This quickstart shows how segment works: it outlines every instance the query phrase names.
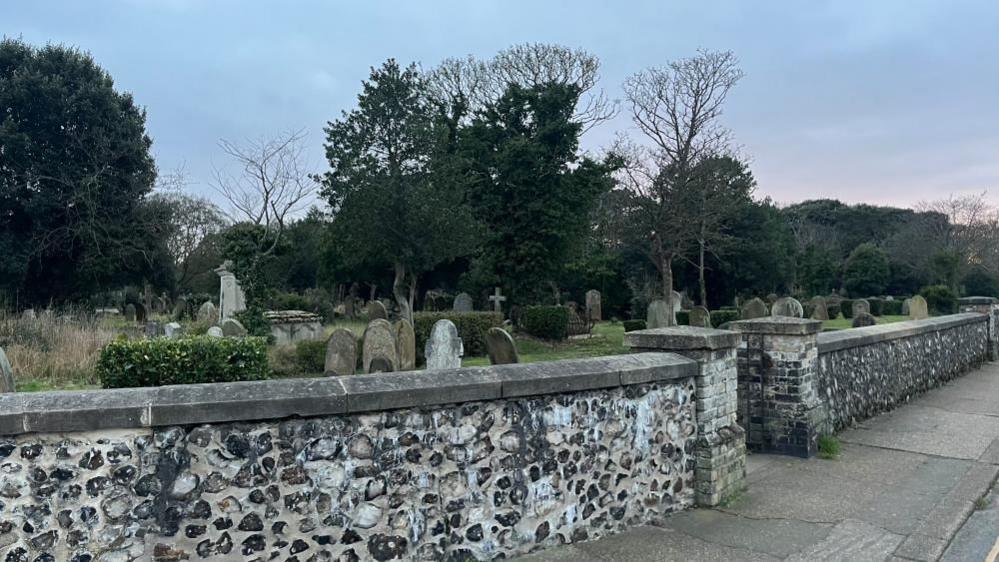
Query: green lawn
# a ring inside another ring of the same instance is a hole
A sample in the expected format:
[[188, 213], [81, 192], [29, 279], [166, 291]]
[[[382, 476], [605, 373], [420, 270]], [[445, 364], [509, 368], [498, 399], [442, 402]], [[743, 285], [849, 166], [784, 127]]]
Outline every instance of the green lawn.
[[[834, 329], [847, 329], [852, 327], [852, 319], [846, 319], [840, 316], [835, 319], [828, 320], [823, 322], [823, 328], [827, 330]], [[885, 316], [877, 317], [878, 324], [888, 324], [910, 320], [908, 316], [898, 316], [892, 315], [890, 316]]]
[[[517, 334], [513, 334], [522, 364], [526, 363], [601, 356], [627, 353], [630, 349], [623, 345], [624, 329], [622, 323], [613, 323], [606, 322], [595, 325], [591, 338], [570, 340], [555, 344], [550, 344]], [[489, 357], [467, 357], [462, 360], [463, 366], [489, 366]]]

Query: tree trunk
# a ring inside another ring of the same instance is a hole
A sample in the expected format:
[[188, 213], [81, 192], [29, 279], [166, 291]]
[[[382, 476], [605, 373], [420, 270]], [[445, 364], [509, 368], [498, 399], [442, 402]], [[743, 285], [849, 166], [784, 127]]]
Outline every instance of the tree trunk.
[[415, 312], [415, 306], [418, 282], [418, 277], [415, 273], [410, 275], [409, 292], [409, 303], [411, 314], [410, 323], [415, 325], [412, 316]]
[[672, 263], [672, 255], [668, 255], [660, 258], [660, 271], [662, 279], [664, 298], [669, 312], [666, 317], [668, 326], [673, 326], [676, 322], [676, 318], [672, 311], [674, 310], [673, 295], [673, 274], [671, 265]]
[[555, 307], [561, 305], [561, 294], [558, 285], [553, 281], [549, 281], [550, 287], [552, 291], [553, 299]]
[[699, 243], [699, 259], [698, 266], [699, 280], [700, 300], [700, 304], [706, 308], [708, 307], [706, 290], [705, 267], [705, 245], [703, 239]]
[[393, 288], [393, 293], [398, 305], [400, 309], [400, 316], [411, 323], [413, 322], [411, 302], [410, 301], [409, 288], [405, 285], [406, 277], [406, 266], [399, 262], [394, 263], [395, 274]]

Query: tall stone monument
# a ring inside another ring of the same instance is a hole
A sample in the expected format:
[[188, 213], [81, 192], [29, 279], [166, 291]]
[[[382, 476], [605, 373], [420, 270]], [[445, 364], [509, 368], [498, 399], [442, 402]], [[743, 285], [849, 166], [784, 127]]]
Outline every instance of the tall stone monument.
[[601, 292], [595, 289], [591, 289], [585, 293], [586, 311], [588, 320], [592, 322], [598, 322], [602, 320], [602, 297]]
[[219, 319], [223, 320], [234, 317], [237, 313], [246, 310], [245, 296], [238, 281], [233, 273], [228, 270], [232, 263], [227, 261], [213, 271], [220, 277], [219, 312]]

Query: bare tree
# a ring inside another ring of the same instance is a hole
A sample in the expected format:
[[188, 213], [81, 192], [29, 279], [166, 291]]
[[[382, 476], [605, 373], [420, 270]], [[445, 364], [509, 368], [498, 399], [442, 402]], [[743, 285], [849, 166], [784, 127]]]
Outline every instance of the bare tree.
[[239, 144], [223, 139], [219, 143], [220, 148], [235, 164], [237, 171], [233, 174], [216, 167], [213, 188], [228, 203], [227, 216], [234, 222], [247, 222], [262, 227], [263, 239], [259, 241], [259, 250], [262, 255], [270, 255], [279, 243], [288, 220], [306, 209], [311, 202], [318, 185], [311, 175], [303, 155], [304, 129], [280, 135], [272, 139], [258, 139]]
[[947, 220], [926, 221], [924, 225], [925, 234], [936, 243], [938, 247], [959, 257], [961, 269], [976, 265], [993, 274], [999, 273], [999, 209], [988, 202], [986, 191], [978, 194], [958, 196], [952, 195], [943, 199], [921, 202], [915, 205], [917, 212], [939, 214]]
[[699, 51], [696, 56], [639, 72], [626, 80], [624, 87], [633, 121], [650, 145], [640, 150], [619, 143], [619, 149], [623, 148], [629, 162], [622, 179], [622, 184], [645, 200], [642, 224], [647, 230], [650, 257], [662, 277], [664, 298], [671, 308], [673, 287], [672, 262], [681, 257], [700, 239], [707, 240], [707, 233], [701, 232], [705, 223], [690, 215], [691, 211], [699, 207], [695, 192], [695, 167], [705, 159], [727, 152], [731, 135], [719, 122], [727, 94], [743, 75], [732, 52]]

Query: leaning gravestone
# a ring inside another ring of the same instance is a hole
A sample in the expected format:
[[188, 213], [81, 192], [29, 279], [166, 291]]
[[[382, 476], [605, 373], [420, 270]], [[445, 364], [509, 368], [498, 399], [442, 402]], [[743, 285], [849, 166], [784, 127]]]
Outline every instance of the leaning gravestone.
[[416, 360], [416, 342], [415, 333], [411, 323], [405, 319], [401, 319], [394, 324], [393, 327], [398, 353], [398, 369], [402, 371], [415, 369]]
[[461, 359], [463, 355], [463, 343], [454, 324], [449, 320], [443, 319], [435, 322], [425, 346], [426, 366], [427, 370], [461, 368]]
[[[386, 319], [375, 319], [370, 322], [365, 330], [362, 352], [362, 365], [365, 373], [380, 372], [390, 372], [398, 370], [398, 353], [395, 336], [392, 326]], [[374, 371], [372, 365], [373, 361], [374, 365]]]
[[196, 320], [200, 322], [213, 324], [217, 322], [219, 317], [216, 306], [210, 301], [205, 301], [199, 308], [196, 314]]
[[16, 391], [13, 371], [11, 366], [3, 349], [0, 347], [0, 393], [11, 393]]
[[689, 325], [694, 327], [711, 328], [710, 312], [706, 307], [699, 305], [690, 309], [689, 314]]
[[136, 319], [136, 307], [131, 302], [125, 306], [124, 314], [126, 321], [130, 322], [134, 322]]
[[911, 298], [909, 308], [909, 318], [915, 320], [924, 319], [929, 317], [927, 300], [919, 294]]
[[180, 338], [183, 334], [183, 329], [181, 324], [177, 322], [170, 322], [164, 325], [164, 332], [165, 336], [171, 339], [176, 339]]
[[324, 372], [328, 375], [336, 375], [340, 376], [351, 375], [356, 372], [357, 358], [357, 340], [352, 332], [343, 328], [338, 328], [333, 330], [327, 342]]
[[664, 328], [675, 325], [675, 316], [673, 312], [669, 307], [665, 300], [657, 299], [649, 303], [647, 310], [646, 327], [648, 329]]
[[771, 315], [777, 317], [775, 316], [798, 318], [802, 318], [804, 314], [803, 308], [800, 302], [792, 297], [784, 297], [776, 300], [772, 306]]
[[371, 300], [367, 306], [367, 311], [369, 322], [377, 319], [388, 320], [388, 314], [387, 309], [383, 303], [377, 300]]
[[494, 365], [509, 364], [519, 363], [519, 356], [513, 339], [509, 333], [501, 328], [493, 327], [488, 330], [486, 334], [486, 342], [490, 363]]
[[810, 300], [813, 307], [813, 311], [811, 315], [811, 319], [824, 321], [829, 319], [828, 307], [825, 299], [819, 295]]
[[600, 291], [593, 289], [586, 292], [585, 298], [587, 318], [592, 322], [598, 322], [602, 320], [602, 297]]
[[761, 318], [768, 316], [767, 304], [759, 298], [754, 298], [746, 302], [739, 313], [742, 320]]
[[457, 312], [473, 312], [473, 304], [472, 297], [468, 293], [462, 292], [456, 296], [453, 302], [453, 310]]
[[221, 338], [225, 336], [221, 328], [217, 326], [213, 326], [208, 329], [207, 334], [210, 337]]
[[870, 314], [870, 303], [865, 299], [858, 299], [853, 301], [852, 308], [853, 316], [855, 317], [861, 313], [865, 313]]
[[869, 313], [862, 311], [856, 314], [855, 314], [851, 324], [853, 328], [863, 327], [876, 325], [877, 321], [875, 317]]
[[236, 318], [226, 318], [221, 325], [221, 331], [225, 337], [242, 337], [247, 335], [247, 330]]

